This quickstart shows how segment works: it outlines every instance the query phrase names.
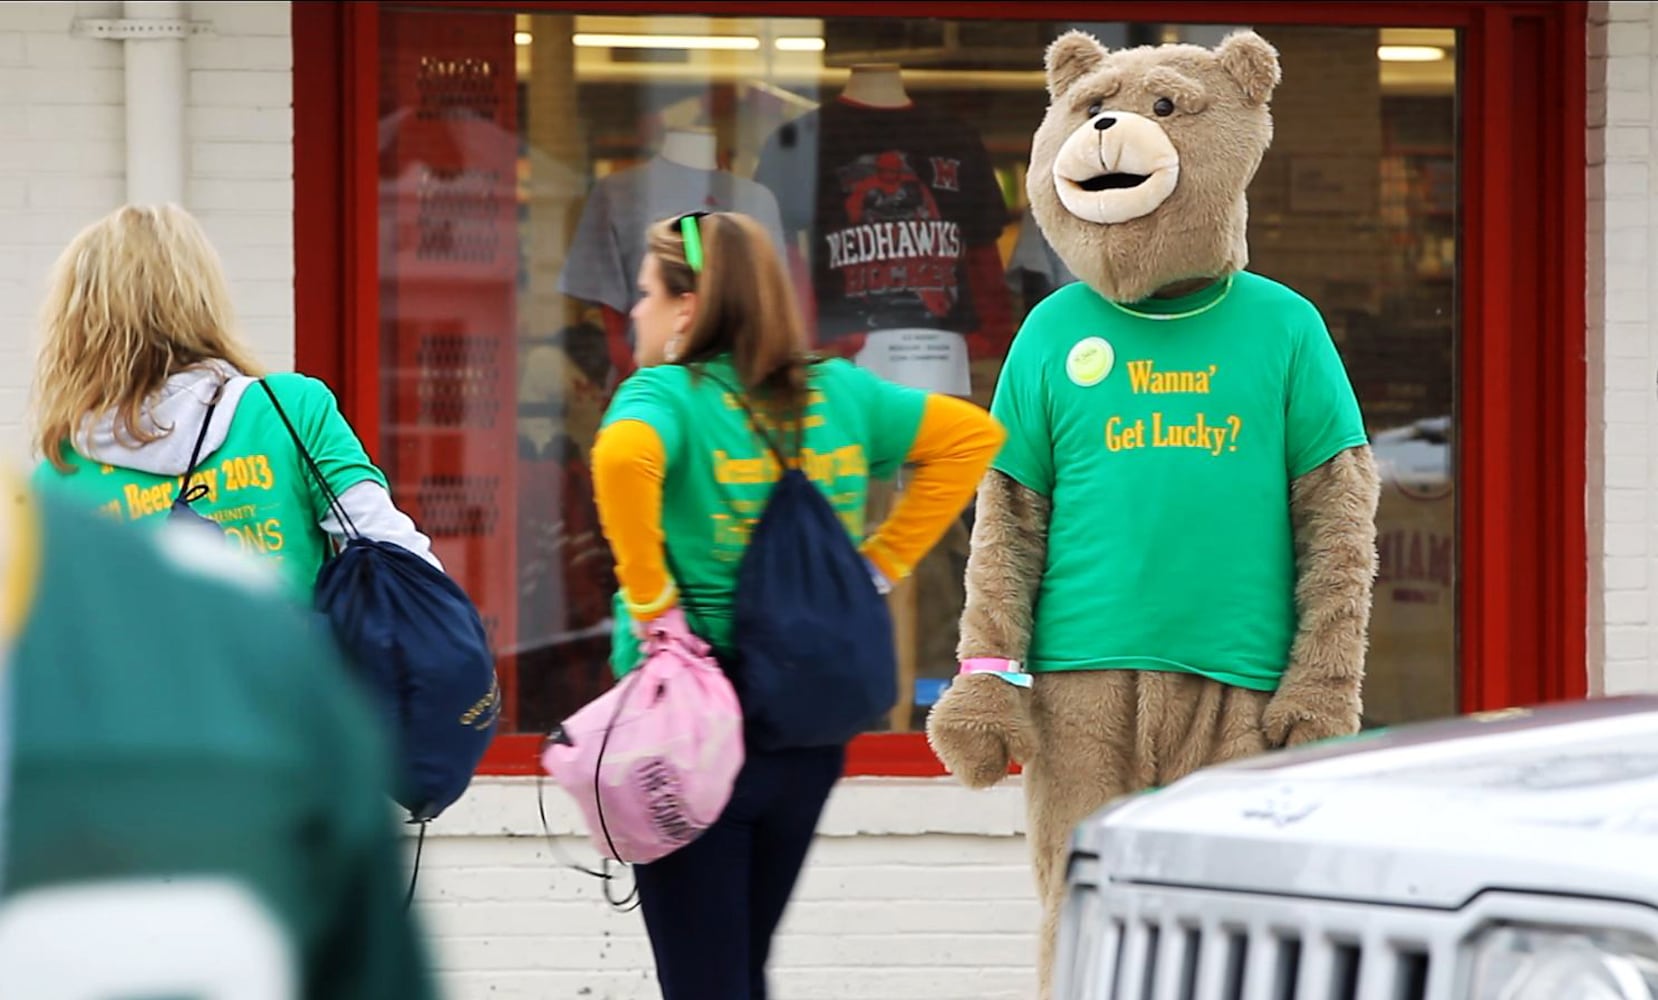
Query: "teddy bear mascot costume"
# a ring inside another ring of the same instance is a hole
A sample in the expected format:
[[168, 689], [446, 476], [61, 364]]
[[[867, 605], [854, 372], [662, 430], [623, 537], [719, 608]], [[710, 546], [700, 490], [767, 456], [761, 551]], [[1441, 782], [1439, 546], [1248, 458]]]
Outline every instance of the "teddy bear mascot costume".
[[958, 677], [928, 717], [928, 739], [950, 772], [969, 787], [988, 787], [1022, 764], [1036, 884], [1044, 909], [1040, 961], [1041, 995], [1048, 998], [1069, 835], [1078, 823], [1116, 797], [1169, 783], [1202, 766], [1357, 731], [1372, 585], [1379, 481], [1354, 392], [1319, 311], [1290, 288], [1246, 271], [1246, 190], [1273, 136], [1268, 101], [1281, 76], [1276, 50], [1252, 31], [1236, 32], [1213, 50], [1186, 43], [1109, 52], [1088, 34], [1072, 31], [1051, 44], [1045, 59], [1050, 106], [1034, 140], [1027, 185], [1033, 213], [1049, 243], [1079, 280], [1044, 299], [1026, 319], [1009, 353], [991, 408], [1008, 430], [1006, 446], [979, 489], [960, 632]]

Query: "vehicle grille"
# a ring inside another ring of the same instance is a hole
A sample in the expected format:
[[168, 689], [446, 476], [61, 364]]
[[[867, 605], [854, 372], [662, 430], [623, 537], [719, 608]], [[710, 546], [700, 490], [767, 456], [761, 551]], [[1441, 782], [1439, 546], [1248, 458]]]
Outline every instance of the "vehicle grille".
[[1398, 907], [1382, 907], [1139, 886], [1109, 886], [1103, 894], [1093, 886], [1072, 884], [1059, 959], [1059, 1000], [1421, 1000], [1449, 995], [1459, 929], [1453, 913]]

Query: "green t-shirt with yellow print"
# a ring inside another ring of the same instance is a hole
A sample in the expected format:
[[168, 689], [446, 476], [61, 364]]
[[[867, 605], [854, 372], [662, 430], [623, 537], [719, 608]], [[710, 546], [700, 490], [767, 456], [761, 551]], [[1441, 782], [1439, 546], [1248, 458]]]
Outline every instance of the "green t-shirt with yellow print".
[[1291, 289], [1255, 274], [1239, 273], [1190, 296], [1127, 307], [1112, 304], [1079, 282], [1040, 302], [1017, 334], [994, 396], [992, 412], [1008, 430], [1008, 441], [993, 467], [1052, 502], [1046, 568], [1039, 590], [1026, 666], [1031, 671], [1126, 669], [1185, 671], [1249, 689], [1274, 690], [1285, 667], [1296, 628], [1294, 551], [1289, 504], [1290, 482], [1367, 439], [1357, 402], [1337, 351], [1315, 306]]
[[[219, 524], [230, 546], [273, 564], [291, 594], [309, 605], [316, 576], [329, 554], [332, 543], [319, 526], [328, 513], [328, 503], [266, 393], [255, 384], [242, 393], [224, 443], [201, 459], [192, 484], [206, 488], [206, 496], [192, 503], [193, 510]], [[163, 524], [183, 478], [102, 464], [66, 448], [67, 474], [43, 460], [34, 471], [33, 483], [121, 522], [141, 522], [154, 528]], [[366, 480], [386, 486], [384, 474], [372, 463], [324, 382], [291, 372], [265, 378], [337, 495]], [[196, 433], [194, 425], [179, 433]]]
[[[714, 380], [736, 389], [742, 382], [728, 358], [702, 365], [712, 377], [702, 377], [685, 365], [665, 365], [639, 370], [622, 383], [604, 418], [604, 426], [629, 419], [649, 425], [662, 441], [666, 464], [663, 487], [662, 518], [669, 568], [680, 593], [680, 602], [694, 630], [717, 648], [729, 647], [732, 603], [740, 560], [781, 470], [763, 440], [756, 433], [740, 401]], [[926, 402], [926, 393], [888, 382], [842, 359], [818, 362], [811, 367], [800, 466], [823, 492], [856, 542], [865, 538], [869, 481], [891, 478], [904, 462], [917, 436]], [[620, 593], [616, 595], [612, 665], [618, 676], [637, 666], [641, 652]], [[790, 448], [794, 435], [785, 427], [778, 444]]]

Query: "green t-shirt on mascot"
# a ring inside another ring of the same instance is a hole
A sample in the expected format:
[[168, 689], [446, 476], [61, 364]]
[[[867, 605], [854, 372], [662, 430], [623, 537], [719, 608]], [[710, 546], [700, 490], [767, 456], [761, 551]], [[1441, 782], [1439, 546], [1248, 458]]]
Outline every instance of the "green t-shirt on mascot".
[[[1080, 283], [1061, 289], [1036, 306], [1013, 344], [991, 408], [1011, 434], [994, 467], [1052, 502], [1047, 553], [1026, 668], [1032, 672], [1104, 669], [1188, 671], [1244, 688], [1269, 691], [1277, 686], [1296, 629], [1294, 549], [1287, 491], [1290, 482], [1367, 439], [1354, 393], [1323, 321], [1313, 304], [1281, 284], [1245, 271], [1188, 296], [1125, 306], [1111, 303]], [[1212, 464], [1223, 464], [1225, 490], [1194, 489], [1192, 483], [1215, 481]]]

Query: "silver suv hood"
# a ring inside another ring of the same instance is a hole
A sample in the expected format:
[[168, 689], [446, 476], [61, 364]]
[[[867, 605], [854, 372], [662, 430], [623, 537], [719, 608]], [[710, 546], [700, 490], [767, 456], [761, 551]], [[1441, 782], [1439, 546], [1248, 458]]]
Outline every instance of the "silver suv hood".
[[1076, 853], [1098, 857], [1100, 876], [1115, 881], [1447, 908], [1459, 908], [1483, 890], [1500, 889], [1658, 902], [1658, 697], [1597, 699], [1533, 710], [1514, 710], [1390, 730], [1208, 769], [1159, 791], [1118, 801], [1082, 825], [1074, 837]]

